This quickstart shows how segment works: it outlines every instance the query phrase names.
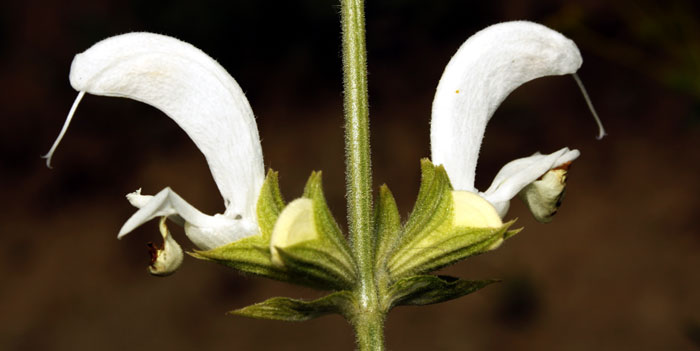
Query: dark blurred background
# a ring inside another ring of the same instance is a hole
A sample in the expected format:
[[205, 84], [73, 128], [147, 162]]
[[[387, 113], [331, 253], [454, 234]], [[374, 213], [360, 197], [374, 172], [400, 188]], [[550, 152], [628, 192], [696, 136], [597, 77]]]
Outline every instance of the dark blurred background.
[[[76, 95], [67, 80], [72, 57], [102, 38], [130, 31], [151, 31], [171, 35], [194, 44], [219, 61], [242, 86], [256, 113], [266, 165], [280, 172], [282, 191], [287, 199], [298, 197], [311, 170], [323, 170], [326, 195], [338, 220], [345, 223], [339, 4], [328, 0], [267, 1], [5, 1], [0, 6], [0, 108], [3, 126], [0, 132], [0, 350], [352, 350], [352, 330], [338, 315], [301, 323], [252, 320], [224, 315], [228, 311], [278, 295], [305, 298], [319, 297], [319, 292], [253, 277], [188, 257], [176, 275], [162, 279], [148, 276], [146, 242], [159, 240], [156, 220], [117, 242], [116, 231], [134, 211], [123, 196], [141, 186], [150, 195], [168, 185], [205, 213], [221, 212], [223, 204], [203, 158], [184, 132], [156, 109], [130, 100], [86, 96], [49, 170], [38, 156], [48, 151]], [[610, 134], [597, 142], [595, 124], [572, 77], [547, 77], [524, 85], [505, 101], [488, 127], [479, 165], [476, 185], [484, 190], [502, 164], [535, 151], [550, 152], [566, 145], [583, 153], [571, 169], [567, 199], [553, 224], [537, 224], [518, 200], [509, 214], [526, 230], [496, 251], [461, 263], [443, 272], [469, 279], [502, 278], [503, 282], [466, 297], [440, 305], [396, 308], [387, 321], [387, 347], [391, 350], [697, 350], [700, 346], [700, 236], [692, 220], [699, 208], [700, 84], [700, 8], [691, 1], [468, 1], [367, 0], [367, 11], [374, 187], [387, 182], [397, 198], [402, 216], [409, 213], [419, 185], [419, 158], [429, 156], [429, 122], [433, 93], [446, 63], [464, 40], [485, 25], [522, 18], [546, 24], [576, 41], [585, 59], [580, 74]], [[171, 226], [181, 245], [192, 248], [181, 229]]]

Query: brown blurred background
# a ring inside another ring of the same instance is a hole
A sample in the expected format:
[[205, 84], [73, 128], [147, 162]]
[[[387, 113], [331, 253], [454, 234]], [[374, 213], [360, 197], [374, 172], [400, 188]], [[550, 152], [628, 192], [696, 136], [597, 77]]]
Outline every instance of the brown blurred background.
[[[327, 197], [338, 220], [345, 223], [343, 143], [338, 3], [324, 0], [274, 1], [53, 1], [4, 1], [0, 7], [0, 109], [3, 126], [0, 130], [0, 348], [4, 350], [352, 350], [354, 345], [350, 327], [337, 315], [303, 323], [252, 320], [224, 315], [226, 311], [279, 295], [303, 298], [320, 296], [314, 291], [253, 277], [187, 257], [178, 274], [161, 280], [148, 275], [146, 242], [159, 240], [156, 221], [117, 242], [117, 229], [134, 212], [123, 195], [140, 187], [152, 194], [168, 185], [197, 207], [210, 214], [223, 210], [222, 202], [202, 156], [176, 124], [151, 107], [123, 99], [86, 96], [49, 170], [38, 156], [48, 151], [76, 94], [67, 82], [71, 58], [104, 37], [131, 31], [152, 31], [185, 39], [217, 59], [240, 82], [257, 116], [266, 165], [280, 172], [282, 190], [288, 200], [298, 196], [311, 170], [323, 170]], [[527, 84], [508, 97], [488, 127], [476, 181], [483, 190], [504, 163], [538, 150], [549, 153], [565, 145], [583, 152], [571, 170], [567, 198], [553, 224], [537, 224], [518, 200], [509, 214], [527, 229], [500, 249], [449, 268], [445, 273], [471, 279], [502, 278], [503, 282], [466, 297], [440, 305], [396, 308], [387, 320], [387, 347], [391, 350], [697, 350], [700, 346], [700, 236], [692, 217], [699, 207], [700, 85], [700, 8], [691, 1], [479, 1], [367, 0], [367, 10], [374, 186], [387, 183], [396, 196], [402, 215], [408, 214], [419, 188], [419, 158], [429, 156], [429, 122], [432, 97], [443, 68], [461, 43], [479, 29], [500, 21], [526, 19], [550, 25], [576, 41], [585, 59], [580, 74], [610, 134], [603, 141], [595, 141], [595, 124], [571, 77], [544, 78]], [[182, 245], [192, 248], [180, 229], [171, 226]]]

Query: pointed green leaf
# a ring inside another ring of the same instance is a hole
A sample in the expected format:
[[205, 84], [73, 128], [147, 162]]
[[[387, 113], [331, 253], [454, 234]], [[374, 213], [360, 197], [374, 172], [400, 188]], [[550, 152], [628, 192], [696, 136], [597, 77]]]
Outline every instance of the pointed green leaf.
[[281, 297], [272, 298], [260, 303], [229, 312], [231, 314], [253, 318], [279, 320], [286, 321], [304, 321], [319, 317], [324, 315], [336, 313], [343, 315], [347, 314], [346, 312], [352, 309], [354, 302], [352, 295], [349, 291], [340, 291], [312, 301], [307, 301]]
[[406, 277], [398, 281], [391, 286], [388, 292], [386, 306], [394, 307], [400, 305], [424, 305], [438, 303], [458, 298], [476, 291], [499, 280], [492, 280], [468, 281], [446, 276], [422, 275]]

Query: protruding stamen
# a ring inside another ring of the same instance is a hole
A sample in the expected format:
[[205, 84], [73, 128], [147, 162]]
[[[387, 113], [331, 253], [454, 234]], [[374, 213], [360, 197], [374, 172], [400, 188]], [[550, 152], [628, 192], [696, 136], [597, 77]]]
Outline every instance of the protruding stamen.
[[62, 139], [67, 130], [69, 126], [75, 111], [79, 104], [85, 94], [85, 91], [80, 91], [70, 110], [66, 120], [57, 138], [47, 154], [40, 157], [47, 159], [46, 164], [47, 168], [52, 168], [50, 163], [54, 152]]
[[577, 74], [573, 73], [573, 77], [581, 91], [584, 98], [590, 110], [594, 117], [596, 122], [599, 129], [599, 133], [596, 138], [599, 140], [603, 138], [603, 137], [607, 135], [600, 119], [594, 108], [587, 92], [581, 80]]

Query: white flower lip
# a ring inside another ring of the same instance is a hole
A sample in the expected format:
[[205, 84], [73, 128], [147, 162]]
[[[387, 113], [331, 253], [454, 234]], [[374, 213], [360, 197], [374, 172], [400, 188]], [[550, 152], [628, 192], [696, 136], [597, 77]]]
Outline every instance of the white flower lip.
[[182, 263], [184, 254], [180, 246], [172, 237], [165, 223], [167, 217], [162, 217], [159, 223], [159, 229], [164, 242], [162, 248], [156, 247], [153, 243], [149, 243], [149, 248], [151, 251], [151, 262], [148, 269], [152, 275], [161, 276], [167, 276], [173, 274], [179, 267]]
[[[581, 55], [574, 42], [557, 32], [539, 24], [523, 21], [499, 23], [486, 28], [470, 37], [459, 49], [448, 64], [439, 83], [433, 104], [431, 126], [431, 149], [433, 162], [444, 166], [455, 190], [478, 192], [474, 185], [477, 161], [486, 125], [501, 102], [515, 89], [526, 82], [543, 76], [573, 74], [578, 70], [582, 63]], [[490, 188], [480, 195], [493, 204], [501, 217], [505, 216], [511, 199], [526, 186], [540, 177], [549, 170], [579, 157], [579, 151], [564, 148], [549, 155], [535, 155], [508, 163], [498, 174]]]
[[188, 237], [201, 249], [208, 249], [259, 233], [255, 209], [258, 196], [264, 180], [264, 167], [259, 135], [252, 110], [239, 85], [216, 61], [194, 46], [174, 38], [153, 33], [137, 32], [110, 37], [97, 43], [83, 53], [76, 55], [71, 66], [70, 83], [80, 93], [70, 112], [62, 131], [47, 156], [49, 160], [68, 126], [79, 101], [85, 93], [97, 95], [129, 98], [146, 103], [162, 111], [184, 130], [204, 155], [227, 208], [222, 215], [209, 216], [200, 212], [167, 187], [154, 196], [141, 195], [140, 191], [129, 195], [130, 202], [140, 209], [124, 224], [119, 234], [119, 238], [145, 222], [159, 216], [166, 216], [185, 226]]
[[514, 197], [524, 188], [535, 181], [550, 170], [571, 162], [577, 158], [581, 153], [577, 150], [570, 150], [567, 148], [563, 148], [549, 155], [544, 155], [537, 153], [531, 156], [514, 160], [508, 163], [498, 172], [489, 188], [480, 195], [493, 204], [499, 214], [504, 217], [509, 207], [510, 200]]

